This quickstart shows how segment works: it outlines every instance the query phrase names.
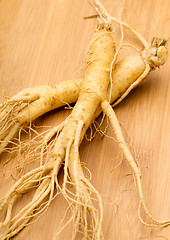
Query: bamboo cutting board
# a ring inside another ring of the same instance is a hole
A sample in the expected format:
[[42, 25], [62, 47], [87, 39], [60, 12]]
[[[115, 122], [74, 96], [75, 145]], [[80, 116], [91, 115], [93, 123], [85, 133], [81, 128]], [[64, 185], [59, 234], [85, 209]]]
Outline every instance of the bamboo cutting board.
[[[24, 88], [48, 84], [55, 84], [62, 81], [83, 76], [85, 71], [81, 68], [85, 62], [86, 52], [97, 21], [93, 19], [84, 20], [83, 17], [95, 14], [94, 10], [86, 0], [9, 0], [0, 0], [0, 68], [1, 100], [4, 90], [6, 95], [11, 96]], [[167, 63], [162, 67], [149, 75], [146, 80], [130, 93], [126, 99], [115, 108], [116, 114], [122, 125], [123, 132], [128, 143], [135, 152], [142, 174], [142, 182], [147, 205], [151, 213], [156, 219], [165, 220], [170, 218], [170, 193], [169, 188], [170, 180], [169, 176], [170, 168], [169, 160], [170, 156], [170, 134], [169, 130], [170, 124], [170, 116], [169, 112], [170, 104], [170, 58]], [[104, 213], [103, 229], [106, 240], [170, 239], [170, 228], [158, 229], [145, 227], [139, 220], [137, 215], [138, 205], [138, 197], [131, 170], [125, 160], [120, 163], [122, 156], [115, 141], [109, 137], [97, 135], [92, 142], [83, 141], [80, 150], [81, 161], [85, 163], [92, 173], [92, 183], [100, 193], [103, 199]], [[129, 23], [133, 26], [150, 42], [154, 36], [165, 38], [170, 37], [170, 17], [169, 13], [170, 5], [170, 0], [121, 0], [107, 0], [102, 2], [113, 16], [118, 18], [120, 9], [126, 8], [126, 16]], [[68, 206], [60, 194], [52, 203], [47, 211], [35, 222], [29, 225], [13, 239], [17, 240], [41, 240], [52, 240]], [[60, 109], [47, 114], [36, 121], [35, 125], [54, 126], [63, 120], [71, 111]], [[1, 198], [15, 181], [12, 177], [1, 181], [0, 192]], [[71, 226], [67, 226], [61, 233], [58, 239], [67, 240], [71, 239]], [[140, 50], [142, 45], [125, 29], [125, 42], [135, 43]], [[115, 40], [120, 41], [120, 29], [115, 25]], [[107, 135], [114, 137], [112, 129], [108, 126]], [[16, 209], [21, 201], [27, 201], [24, 195], [16, 205]], [[8, 167], [12, 166], [13, 162], [9, 161]], [[81, 235], [76, 238], [81, 240]], [[2, 160], [7, 157], [3, 155]], [[108, 124], [105, 121], [104, 126]]]

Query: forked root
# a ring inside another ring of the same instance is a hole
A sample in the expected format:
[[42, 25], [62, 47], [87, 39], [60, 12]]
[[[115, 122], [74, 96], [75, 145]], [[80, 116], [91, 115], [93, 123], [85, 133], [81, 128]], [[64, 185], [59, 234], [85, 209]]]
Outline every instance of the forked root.
[[[129, 149], [128, 148], [123, 136], [119, 123], [119, 122], [114, 111], [108, 101], [103, 101], [101, 105], [102, 108], [104, 112], [109, 119], [110, 121], [116, 137], [116, 139], [123, 154], [128, 163], [132, 169], [133, 173], [134, 174], [136, 179], [139, 196], [140, 199], [139, 204], [139, 210], [138, 212], [139, 218], [144, 225], [151, 227], [165, 227], [169, 225], [170, 225], [170, 220], [164, 221], [159, 221], [154, 218], [153, 217], [149, 212], [146, 205], [144, 198], [142, 187], [141, 179], [141, 175], [140, 170]], [[142, 206], [147, 216], [152, 222], [153, 223], [148, 223], [143, 220], [140, 213], [141, 207]]]
[[[0, 223], [0, 227], [4, 229], [4, 233], [0, 235], [0, 239], [6, 240], [14, 236], [23, 229], [26, 225], [30, 224], [30, 220], [44, 212], [49, 206], [52, 201], [60, 192], [68, 202], [71, 215], [69, 222], [72, 221], [74, 226], [72, 234], [72, 239], [75, 239], [78, 232], [81, 232], [85, 239], [90, 239], [99, 240], [103, 239], [101, 227], [103, 215], [102, 203], [100, 195], [84, 175], [80, 162], [78, 150], [81, 139], [81, 134], [83, 125], [83, 121], [78, 121], [76, 125], [75, 133], [67, 142], [67, 146], [65, 147], [59, 143], [63, 141], [62, 128], [64, 132], [64, 124], [57, 128], [51, 131], [51, 135], [48, 133], [44, 139], [49, 141], [50, 136], [53, 136], [55, 130], [60, 130], [54, 143], [53, 150], [46, 156], [50, 159], [40, 166], [22, 176], [7, 193], [0, 203], [0, 209], [1, 213], [5, 210], [5, 219]], [[36, 189], [31, 201], [20, 210], [14, 217], [12, 213], [16, 202], [21, 195], [32, 190], [33, 188]], [[63, 162], [64, 162], [64, 176], [62, 185], [59, 185], [58, 178], [58, 174]], [[73, 185], [75, 190], [73, 191], [69, 190], [68, 185]], [[92, 201], [96, 201], [99, 207], [95, 208]], [[42, 152], [39, 150], [40, 156], [38, 157], [42, 158]], [[44, 146], [43, 144], [39, 146], [42, 147], [44, 152]], [[58, 231], [58, 235], [64, 227]], [[45, 150], [48, 151], [48, 145]]]
[[[82, 239], [90, 239], [99, 240], [103, 239], [102, 228], [103, 210], [101, 197], [97, 191], [92, 185], [89, 181], [84, 175], [81, 165], [80, 161], [78, 148], [81, 140], [81, 133], [83, 125], [83, 121], [78, 121], [74, 138], [71, 138], [67, 146], [65, 159], [63, 184], [61, 190], [63, 195], [69, 204], [71, 212], [71, 216], [69, 221], [65, 225], [72, 221], [74, 225], [72, 235], [72, 239], [76, 239], [75, 238], [78, 232], [81, 232], [84, 238]], [[75, 190], [74, 193], [68, 190], [67, 185], [68, 183], [74, 186]], [[93, 205], [93, 201], [98, 202], [99, 210], [96, 209]], [[56, 233], [56, 238], [62, 230], [63, 230], [64, 226]], [[70, 176], [72, 182], [68, 181]]]
[[82, 82], [82, 79], [77, 79], [79, 80], [62, 82], [56, 85], [43, 86], [39, 86], [22, 90], [16, 95], [10, 98], [6, 98], [4, 102], [0, 104], [0, 155], [6, 148], [6, 147], [11, 141], [15, 135], [23, 125], [31, 122], [37, 118], [45, 113], [62, 106], [71, 104], [77, 100]]
[[[9, 191], [5, 197], [1, 201], [0, 209], [1, 213], [5, 207], [7, 207], [5, 221], [1, 222], [0, 227], [5, 227], [4, 234], [0, 235], [0, 239], [8, 239], [16, 235], [20, 231], [28, 224], [32, 217], [36, 216], [47, 209], [51, 202], [58, 193], [59, 195], [59, 191], [57, 191], [57, 194], [54, 194], [55, 186], [55, 182], [58, 178], [53, 175], [54, 168], [58, 175], [58, 173], [62, 163], [61, 158], [57, 158], [54, 164], [48, 164], [40, 167], [29, 172], [20, 179], [15, 184]], [[37, 188], [31, 201], [25, 206], [12, 218], [12, 212], [14, 204], [19, 197], [24, 193], [29, 191], [34, 188]], [[48, 200], [44, 202], [44, 200], [48, 195]], [[56, 182], [57, 187], [59, 182]]]

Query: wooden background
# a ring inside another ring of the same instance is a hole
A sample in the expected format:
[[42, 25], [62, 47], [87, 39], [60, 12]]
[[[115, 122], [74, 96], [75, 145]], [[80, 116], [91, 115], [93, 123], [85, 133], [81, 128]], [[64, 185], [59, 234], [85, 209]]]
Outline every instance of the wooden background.
[[[95, 13], [87, 0], [0, 0], [0, 68], [1, 100], [3, 89], [9, 97], [25, 88], [45, 84], [54, 84], [61, 81], [72, 79], [73, 75], [85, 62], [86, 51], [97, 22], [96, 19], [83, 20], [83, 17], [91, 15]], [[165, 65], [154, 72], [121, 103], [115, 109], [117, 115], [123, 126], [123, 131], [127, 141], [132, 143], [135, 150], [142, 174], [142, 178], [144, 193], [148, 207], [155, 218], [162, 220], [170, 218], [170, 193], [169, 189], [170, 179], [170, 166], [169, 162], [170, 154], [170, 116], [169, 112], [170, 104], [170, 58]], [[104, 216], [103, 229], [106, 240], [145, 239], [170, 239], [170, 228], [159, 229], [147, 228], [140, 223], [137, 215], [138, 199], [131, 170], [124, 160], [115, 170], [114, 166], [119, 163], [121, 156], [117, 143], [110, 138], [97, 136], [91, 143], [84, 141], [80, 149], [81, 159], [91, 171], [93, 184], [103, 196], [104, 206]], [[170, 37], [170, 0], [106, 0], [102, 2], [112, 15], [118, 17], [120, 8], [126, 8], [126, 14], [128, 22], [137, 29], [149, 42], [154, 36], [166, 38]], [[14, 240], [53, 239], [54, 235], [67, 207], [64, 199], [60, 196], [55, 199], [46, 213], [38, 220], [24, 229]], [[40, 118], [36, 124], [53, 126], [60, 122], [69, 114], [71, 110], [56, 110]], [[9, 179], [5, 184], [2, 180], [0, 193], [2, 196], [15, 180]], [[60, 235], [58, 239], [70, 240], [71, 228], [67, 227]], [[125, 40], [134, 43], [135, 39], [129, 32], [125, 30]], [[119, 41], [120, 33], [115, 24], [115, 40]], [[84, 70], [79, 70], [75, 77], [84, 76]], [[106, 134], [114, 136], [110, 125]], [[118, 206], [117, 213], [114, 201]], [[142, 48], [138, 42], [137, 47]]]

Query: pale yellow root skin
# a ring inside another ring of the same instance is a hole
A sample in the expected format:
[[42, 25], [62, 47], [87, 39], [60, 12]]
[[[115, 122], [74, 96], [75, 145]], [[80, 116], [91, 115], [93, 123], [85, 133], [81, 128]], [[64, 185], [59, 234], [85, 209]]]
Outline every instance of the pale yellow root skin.
[[[8, 99], [7, 101], [2, 104], [0, 115], [0, 119], [1, 125], [11, 124], [9, 128], [2, 127], [0, 130], [0, 155], [4, 150], [5, 148], [15, 135], [23, 124], [32, 122], [34, 120], [45, 113], [62, 106], [76, 102], [78, 98], [81, 88], [84, 79], [77, 79], [59, 83], [59, 84], [52, 86], [40, 86], [23, 90], [13, 97]], [[145, 63], [140, 55], [131, 55], [122, 60], [116, 64], [112, 76], [113, 80], [112, 89], [111, 102], [114, 102], [122, 96], [133, 82], [134, 82], [142, 75], [145, 70]], [[20, 106], [23, 102], [28, 104], [21, 111], [17, 113], [13, 113], [12, 108], [14, 108], [15, 104]], [[99, 115], [100, 111], [95, 115], [95, 119]]]
[[[47, 208], [52, 200], [55, 186], [61, 192], [68, 202], [72, 201], [71, 210], [73, 214], [71, 219], [75, 224], [73, 234], [73, 240], [79, 230], [80, 221], [82, 230], [87, 237], [89, 233], [87, 221], [83, 214], [88, 211], [90, 214], [93, 224], [90, 234], [91, 239], [103, 239], [101, 223], [103, 216], [101, 198], [99, 194], [96, 190], [85, 177], [81, 167], [78, 151], [78, 147], [82, 140], [87, 129], [91, 123], [100, 112], [100, 103], [103, 110], [110, 120], [114, 129], [117, 140], [124, 155], [133, 170], [136, 177], [140, 200], [140, 205], [142, 205], [147, 215], [154, 223], [152, 224], [145, 223], [139, 215], [142, 222], [148, 226], [165, 226], [169, 225], [169, 221], [159, 222], [151, 216], [146, 207], [143, 196], [140, 172], [127, 146], [121, 133], [120, 127], [113, 111], [108, 102], [103, 100], [109, 98], [110, 86], [110, 78], [109, 63], [111, 66], [112, 54], [109, 61], [103, 50], [102, 60], [97, 56], [92, 54], [96, 50], [92, 48], [89, 54], [89, 63], [85, 79], [85, 81], [79, 80], [72, 82], [71, 81], [60, 84], [60, 91], [56, 87], [45, 86], [29, 89], [29, 95], [26, 89], [11, 99], [10, 101], [21, 102], [21, 96], [25, 96], [24, 101], [30, 101], [29, 106], [24, 107], [18, 114], [14, 122], [11, 126], [9, 132], [5, 137], [0, 149], [4, 148], [5, 144], [15, 133], [23, 123], [33, 120], [47, 111], [60, 106], [65, 105], [65, 102], [74, 102], [79, 97], [77, 102], [71, 114], [67, 120], [59, 126], [55, 128], [46, 136], [44, 144], [58, 131], [62, 131], [56, 140], [51, 159], [52, 165], [43, 165], [38, 169], [32, 171], [15, 184], [2, 201], [0, 207], [1, 212], [8, 203], [7, 213], [5, 220], [1, 223], [1, 227], [10, 226], [0, 238], [4, 240], [17, 234], [29, 221], [32, 218], [34, 209], [49, 195], [50, 195], [45, 208]], [[165, 62], [167, 50], [161, 47], [160, 56], [161, 60], [153, 58], [150, 64], [150, 56], [146, 50], [142, 54], [130, 56], [115, 65], [112, 80], [113, 80], [111, 101], [116, 105], [148, 74], [151, 69]], [[11, 214], [14, 202], [19, 195], [30, 189], [34, 184], [41, 182], [30, 204], [28, 205], [17, 214], [18, 218], [16, 221], [16, 216], [11, 219]], [[57, 176], [63, 161], [65, 161], [65, 172], [63, 186], [62, 188], [58, 185]], [[75, 197], [70, 197], [67, 191], [68, 171], [76, 190]], [[99, 203], [99, 214], [94, 208], [90, 196], [91, 192], [95, 193]], [[65, 98], [61, 100], [61, 93], [66, 93], [65, 90], [69, 94], [64, 94]], [[38, 105], [42, 103], [42, 111], [39, 111]], [[92, 42], [92, 47], [98, 38], [97, 36]], [[1, 115], [3, 120], [4, 114], [2, 111]], [[41, 96], [36, 93], [40, 90]], [[47, 89], [50, 94], [46, 96]], [[50, 168], [50, 174], [46, 174]], [[153, 67], [153, 60], [156, 62]], [[104, 37], [103, 32], [100, 36]], [[70, 97], [72, 91], [74, 94]], [[105, 44], [109, 48], [109, 44]], [[97, 80], [94, 83], [93, 79]], [[114, 42], [109, 40], [112, 44]], [[9, 109], [10, 105], [6, 107]]]
[[[23, 192], [24, 192], [37, 182], [39, 185], [31, 202], [14, 217], [11, 219], [12, 206], [8, 211], [6, 218], [2, 225], [6, 225], [6, 229], [3, 235], [1, 235], [1, 239], [6, 239], [13, 236], [26, 225], [33, 214], [33, 210], [39, 205], [48, 194], [50, 199], [47, 202], [47, 207], [53, 198], [55, 188], [57, 188], [63, 195], [70, 205], [71, 211], [73, 214], [71, 219], [74, 223], [74, 230], [72, 235], [72, 239], [75, 239], [77, 232], [82, 231], [85, 239], [91, 239], [96, 240], [103, 239], [102, 226], [103, 214], [101, 198], [96, 189], [91, 185], [89, 181], [84, 175], [80, 162], [78, 149], [81, 142], [87, 129], [91, 123], [101, 102], [102, 99], [106, 98], [110, 82], [110, 70], [115, 52], [115, 46], [110, 32], [103, 28], [104, 29], [97, 30], [93, 38], [88, 52], [87, 61], [88, 65], [85, 78], [82, 85], [78, 100], [71, 114], [62, 128], [62, 130], [58, 137], [55, 141], [53, 151], [47, 164], [44, 165], [30, 172], [16, 183], [3, 200], [0, 205], [1, 211], [10, 202], [13, 207], [13, 192], [17, 192], [15, 199]], [[64, 174], [63, 185], [60, 187], [57, 180], [57, 176], [63, 160], [65, 162], [64, 167]], [[75, 187], [75, 192], [71, 195], [68, 193], [67, 186], [69, 178], [71, 178], [71, 182]], [[99, 205], [98, 210], [94, 208], [91, 197], [91, 193], [96, 196]], [[87, 216], [90, 215], [90, 222], [87, 221]], [[49, 134], [54, 135], [53, 131]], [[50, 135], [47, 138], [48, 141]], [[26, 216], [28, 221], [26, 222]], [[50, 167], [50, 172], [48, 172]]]
[[[89, 60], [90, 63], [85, 80], [68, 81], [55, 86], [44, 86], [22, 91], [20, 93], [9, 100], [10, 104], [4, 109], [6, 103], [2, 106], [1, 119], [2, 123], [7, 110], [13, 109], [12, 102], [18, 107], [17, 102], [21, 103], [29, 101], [29, 105], [23, 108], [12, 121], [9, 130], [7, 127], [7, 134], [2, 133], [1, 138], [4, 138], [0, 146], [2, 151], [23, 123], [33, 120], [42, 114], [48, 111], [66, 104], [66, 102], [71, 103], [79, 99], [73, 111], [68, 120], [52, 130], [46, 137], [44, 144], [47, 144], [48, 140], [58, 131], [62, 131], [56, 141], [51, 158], [52, 164], [49, 169], [49, 165], [43, 165], [41, 170], [33, 171], [26, 175], [24, 180], [21, 180], [15, 184], [1, 203], [0, 209], [2, 210], [9, 203], [5, 220], [1, 223], [1, 227], [6, 227], [10, 222], [10, 226], [0, 239], [6, 239], [17, 234], [27, 224], [34, 214], [33, 211], [43, 200], [48, 194], [50, 196], [45, 208], [47, 208], [52, 200], [55, 186], [54, 184], [67, 200], [73, 202], [71, 209], [73, 213], [71, 220], [75, 221], [73, 237], [74, 238], [79, 228], [79, 222], [86, 225], [83, 229], [85, 236], [89, 233], [86, 221], [83, 217], [81, 213], [89, 211], [94, 225], [91, 232], [92, 239], [103, 239], [101, 228], [102, 218], [102, 210], [101, 197], [95, 189], [85, 177], [81, 168], [79, 157], [74, 157], [74, 154], [78, 152], [78, 147], [88, 127], [101, 111], [100, 104], [104, 99], [109, 98], [110, 87], [109, 68], [103, 64], [101, 60], [98, 63], [93, 56]], [[151, 69], [162, 64], [166, 61], [167, 53], [166, 47], [162, 47], [158, 52], [159, 60], [153, 56], [151, 64], [150, 61], [150, 52], [148, 57], [148, 51], [143, 51], [141, 55], [135, 55], [129, 56], [115, 65], [112, 80], [113, 78], [111, 101], [116, 105], [149, 73]], [[19, 218], [17, 222], [15, 217], [11, 219], [11, 214], [13, 205], [18, 196], [31, 188], [38, 182], [41, 182], [30, 204], [19, 213]], [[141, 221], [148, 226], [168, 226], [170, 221], [160, 222], [154, 219], [147, 210], [144, 200], [140, 180], [140, 175], [139, 170], [129, 152], [125, 156], [129, 163], [135, 164], [132, 168], [137, 179], [140, 198], [140, 205], [142, 205], [147, 215], [155, 223], [151, 224], [145, 223], [139, 215]], [[74, 199], [68, 195], [66, 188], [68, 176], [68, 170], [75, 187], [76, 191]], [[62, 189], [59, 185], [57, 179], [58, 172], [64, 160], [67, 164], [65, 170], [65, 176]], [[94, 192], [99, 202], [99, 215], [95, 210], [89, 197], [91, 192]], [[116, 132], [119, 127], [112, 121], [113, 113], [108, 113], [105, 107], [103, 107], [105, 113], [109, 117]], [[94, 83], [93, 78], [98, 80], [96, 71], [93, 72], [93, 67], [100, 72], [101, 78]], [[123, 142], [119, 128], [117, 135], [118, 143]], [[129, 151], [124, 141], [122, 151]], [[79, 133], [78, 142], [76, 139], [77, 131]], [[77, 207], [76, 203], [81, 204], [81, 209]], [[40, 111], [39, 107], [40, 102], [43, 106]], [[5, 125], [10, 121], [12, 114], [6, 124], [2, 127], [5, 129]], [[46, 172], [51, 170], [49, 175], [46, 176]], [[45, 178], [52, 179], [46, 182]], [[80, 123], [82, 123], [81, 129], [79, 130]], [[72, 143], [68, 148], [68, 142]], [[105, 67], [100, 68], [100, 64]], [[92, 68], [92, 73], [90, 73], [90, 68]], [[48, 95], [45, 94], [48, 89]], [[41, 192], [41, 198], [38, 196]], [[21, 101], [22, 96], [24, 96], [23, 100]], [[38, 91], [42, 94], [37, 94]], [[57, 88], [59, 86], [62, 88]], [[17, 194], [12, 193], [17, 192]]]
[[[7, 100], [1, 104], [0, 109], [0, 155], [4, 150], [5, 148], [15, 135], [22, 126], [23, 124], [32, 122], [34, 120], [45, 113], [65, 105], [75, 102], [77, 99], [81, 88], [82, 80], [63, 82], [53, 86], [40, 86], [23, 90], [13, 97]], [[26, 106], [22, 106], [25, 102]]]

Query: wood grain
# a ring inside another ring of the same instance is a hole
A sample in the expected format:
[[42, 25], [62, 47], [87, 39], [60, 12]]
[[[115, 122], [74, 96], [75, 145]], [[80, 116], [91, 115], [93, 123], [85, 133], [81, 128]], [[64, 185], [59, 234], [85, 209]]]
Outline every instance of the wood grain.
[[[87, 0], [14, 0], [0, 0], [0, 78], [1, 88], [8, 96], [12, 96], [24, 88], [38, 85], [51, 84], [71, 79], [73, 75], [85, 62], [86, 52], [93, 32], [97, 23], [95, 19], [84, 20], [83, 17], [95, 14]], [[170, 152], [170, 116], [169, 112], [170, 104], [170, 84], [169, 80], [170, 72], [170, 58], [165, 65], [154, 72], [121, 103], [114, 109], [122, 125], [123, 131], [128, 142], [132, 144], [141, 170], [144, 193], [148, 207], [155, 218], [163, 220], [170, 218], [170, 193], [169, 189], [170, 181], [170, 166], [169, 162]], [[138, 198], [130, 168], [124, 160], [118, 167], [114, 168], [120, 161], [121, 155], [116, 142], [110, 138], [98, 136], [90, 143], [85, 140], [80, 147], [81, 160], [86, 163], [92, 174], [92, 183], [96, 187], [103, 197], [104, 205], [104, 216], [103, 229], [106, 240], [165, 239], [170, 239], [170, 228], [158, 229], [148, 228], [142, 225], [137, 217]], [[105, 6], [113, 16], [119, 17], [119, 10], [123, 7], [127, 9], [126, 15], [128, 22], [142, 33], [147, 40], [151, 41], [154, 36], [166, 38], [170, 37], [170, 17], [169, 13], [170, 5], [170, 0], [105, 0]], [[50, 239], [52, 240], [67, 207], [66, 203], [62, 196], [58, 196], [53, 202], [47, 211], [34, 223], [28, 226], [14, 238], [15, 240]], [[41, 125], [55, 125], [60, 122], [69, 114], [71, 110], [56, 110], [40, 118], [35, 123]], [[1, 197], [14, 182], [13, 178], [1, 182]], [[69, 240], [72, 227], [68, 226], [60, 235], [58, 239]], [[135, 43], [135, 39], [129, 32], [125, 31], [126, 42]], [[115, 24], [115, 40], [120, 41], [120, 31]], [[79, 70], [74, 77], [84, 76], [84, 70]], [[114, 136], [110, 125], [107, 131], [107, 135]], [[138, 41], [136, 46], [141, 47]], [[12, 161], [7, 166], [12, 166]], [[82, 239], [79, 235], [77, 239]]]

